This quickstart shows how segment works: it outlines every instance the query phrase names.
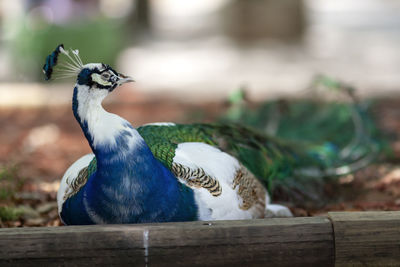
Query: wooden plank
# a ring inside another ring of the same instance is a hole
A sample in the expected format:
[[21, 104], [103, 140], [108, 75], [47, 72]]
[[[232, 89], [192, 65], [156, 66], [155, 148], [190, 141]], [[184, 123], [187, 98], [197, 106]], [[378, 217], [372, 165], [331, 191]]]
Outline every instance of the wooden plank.
[[334, 261], [334, 252], [331, 222], [327, 218], [319, 217], [295, 218], [233, 221], [195, 222], [152, 224], [79, 226], [6, 229], [0, 229], [0, 266], [36, 266], [41, 264], [47, 266], [61, 266], [65, 265], [80, 266], [96, 265], [101, 266], [172, 266], [290, 266], [332, 266]]
[[400, 212], [330, 212], [329, 217], [333, 224], [335, 240], [335, 252], [336, 266], [400, 266]]

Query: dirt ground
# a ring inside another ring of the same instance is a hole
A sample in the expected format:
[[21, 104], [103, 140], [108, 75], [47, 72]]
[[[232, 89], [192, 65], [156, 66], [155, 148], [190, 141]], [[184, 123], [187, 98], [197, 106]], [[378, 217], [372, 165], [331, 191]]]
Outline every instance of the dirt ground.
[[[61, 178], [66, 169], [81, 156], [90, 152], [89, 146], [73, 116], [70, 105], [60, 107], [26, 108], [14, 108], [0, 109], [0, 166], [3, 172], [0, 181], [0, 207], [13, 205], [23, 215], [13, 216], [8, 220], [0, 220], [0, 227], [43, 226], [61, 226], [57, 212], [56, 195]], [[328, 204], [322, 208], [309, 210], [297, 207], [290, 207], [296, 216], [305, 216], [322, 215], [329, 211], [400, 210], [400, 162], [395, 158], [389, 162], [378, 162], [352, 175], [340, 178], [338, 187], [334, 187], [336, 197]], [[178, 103], [164, 99], [147, 102], [115, 104], [106, 105], [106, 109], [123, 117], [136, 126], [149, 122], [164, 121], [186, 122], [202, 120], [211, 121], [227, 108], [223, 103], [190, 104]], [[380, 100], [377, 110], [380, 126], [387, 131], [392, 132], [395, 138], [392, 144], [395, 151], [400, 151], [400, 99]]]

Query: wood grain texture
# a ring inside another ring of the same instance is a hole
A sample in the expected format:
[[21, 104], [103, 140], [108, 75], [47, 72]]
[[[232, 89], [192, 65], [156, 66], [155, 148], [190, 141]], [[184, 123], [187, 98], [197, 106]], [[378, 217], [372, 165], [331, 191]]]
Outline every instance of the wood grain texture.
[[329, 217], [333, 224], [335, 240], [335, 254], [336, 266], [400, 266], [400, 212], [330, 212]]
[[258, 220], [170, 223], [156, 224], [81, 226], [6, 229], [0, 229], [0, 266], [94, 266], [225, 266], [332, 266], [334, 262], [334, 253], [332, 229], [331, 223], [327, 218], [319, 217], [301, 218], [267, 219]]

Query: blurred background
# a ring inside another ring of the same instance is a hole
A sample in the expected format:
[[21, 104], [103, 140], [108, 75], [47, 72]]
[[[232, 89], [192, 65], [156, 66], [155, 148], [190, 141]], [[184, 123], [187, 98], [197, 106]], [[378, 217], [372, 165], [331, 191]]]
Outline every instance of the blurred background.
[[[324, 73], [353, 85], [362, 98], [386, 98], [383, 125], [397, 132], [400, 113], [397, 109], [400, 85], [400, 0], [193, 0], [189, 1], [173, 0], [0, 0], [0, 168], [0, 226], [59, 225], [54, 199], [62, 174], [71, 163], [90, 149], [72, 115], [70, 104], [73, 86], [73, 80], [45, 82], [41, 70], [46, 56], [61, 42], [68, 48], [79, 49], [83, 63], [102, 62], [113, 66], [117, 71], [132, 76], [137, 82], [119, 89], [105, 102], [108, 109], [126, 118], [135, 125], [157, 121], [212, 121], [226, 109], [225, 100], [239, 88], [246, 88], [246, 99], [253, 101], [300, 97], [316, 74]], [[369, 193], [372, 197], [359, 199], [363, 204], [334, 205], [332, 209], [400, 209], [400, 190], [382, 195]], [[400, 185], [400, 169], [381, 169], [374, 167], [375, 175], [387, 179], [367, 185], [374, 189], [390, 185], [393, 179]], [[12, 201], [21, 213], [6, 208]], [[297, 214], [308, 215], [321, 212], [298, 211]]]
[[[400, 2], [395, 0], [355, 0], [350, 2], [345, 0], [198, 0], [189, 1], [169, 0], [15, 0], [11, 1], [1, 0], [0, 5], [0, 58], [1, 104], [7, 105], [11, 102], [24, 102], [18, 96], [19, 92], [7, 90], [8, 83], [18, 83], [26, 90], [25, 83], [41, 83], [35, 90], [46, 90], [40, 70], [47, 54], [62, 42], [67, 47], [79, 49], [84, 62], [102, 62], [110, 64], [120, 71], [134, 77], [137, 81], [134, 89], [140, 92], [160, 94], [174, 94], [174, 97], [214, 100], [226, 97], [227, 93], [245, 84], [251, 98], [294, 94], [304, 87], [316, 73], [325, 73], [356, 85], [362, 94], [377, 95], [396, 93], [400, 80], [398, 73], [400, 65]], [[56, 101], [53, 96], [44, 103]], [[63, 102], [69, 100], [62, 94]]]

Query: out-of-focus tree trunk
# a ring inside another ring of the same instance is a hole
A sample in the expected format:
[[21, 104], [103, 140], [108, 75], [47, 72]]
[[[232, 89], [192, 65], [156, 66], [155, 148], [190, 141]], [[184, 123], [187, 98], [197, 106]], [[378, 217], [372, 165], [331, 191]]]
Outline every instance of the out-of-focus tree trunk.
[[149, 0], [136, 0], [136, 6], [135, 11], [130, 14], [128, 21], [133, 36], [143, 35], [147, 35], [152, 32], [151, 31], [151, 4]]
[[234, 0], [229, 4], [224, 12], [224, 26], [226, 33], [236, 40], [241, 42], [246, 41], [250, 41], [264, 38], [291, 39], [295, 39], [301, 36], [304, 28], [304, 9], [302, 0]]
[[144, 31], [150, 31], [150, 5], [148, 0], [137, 0], [137, 24], [140, 29]]

